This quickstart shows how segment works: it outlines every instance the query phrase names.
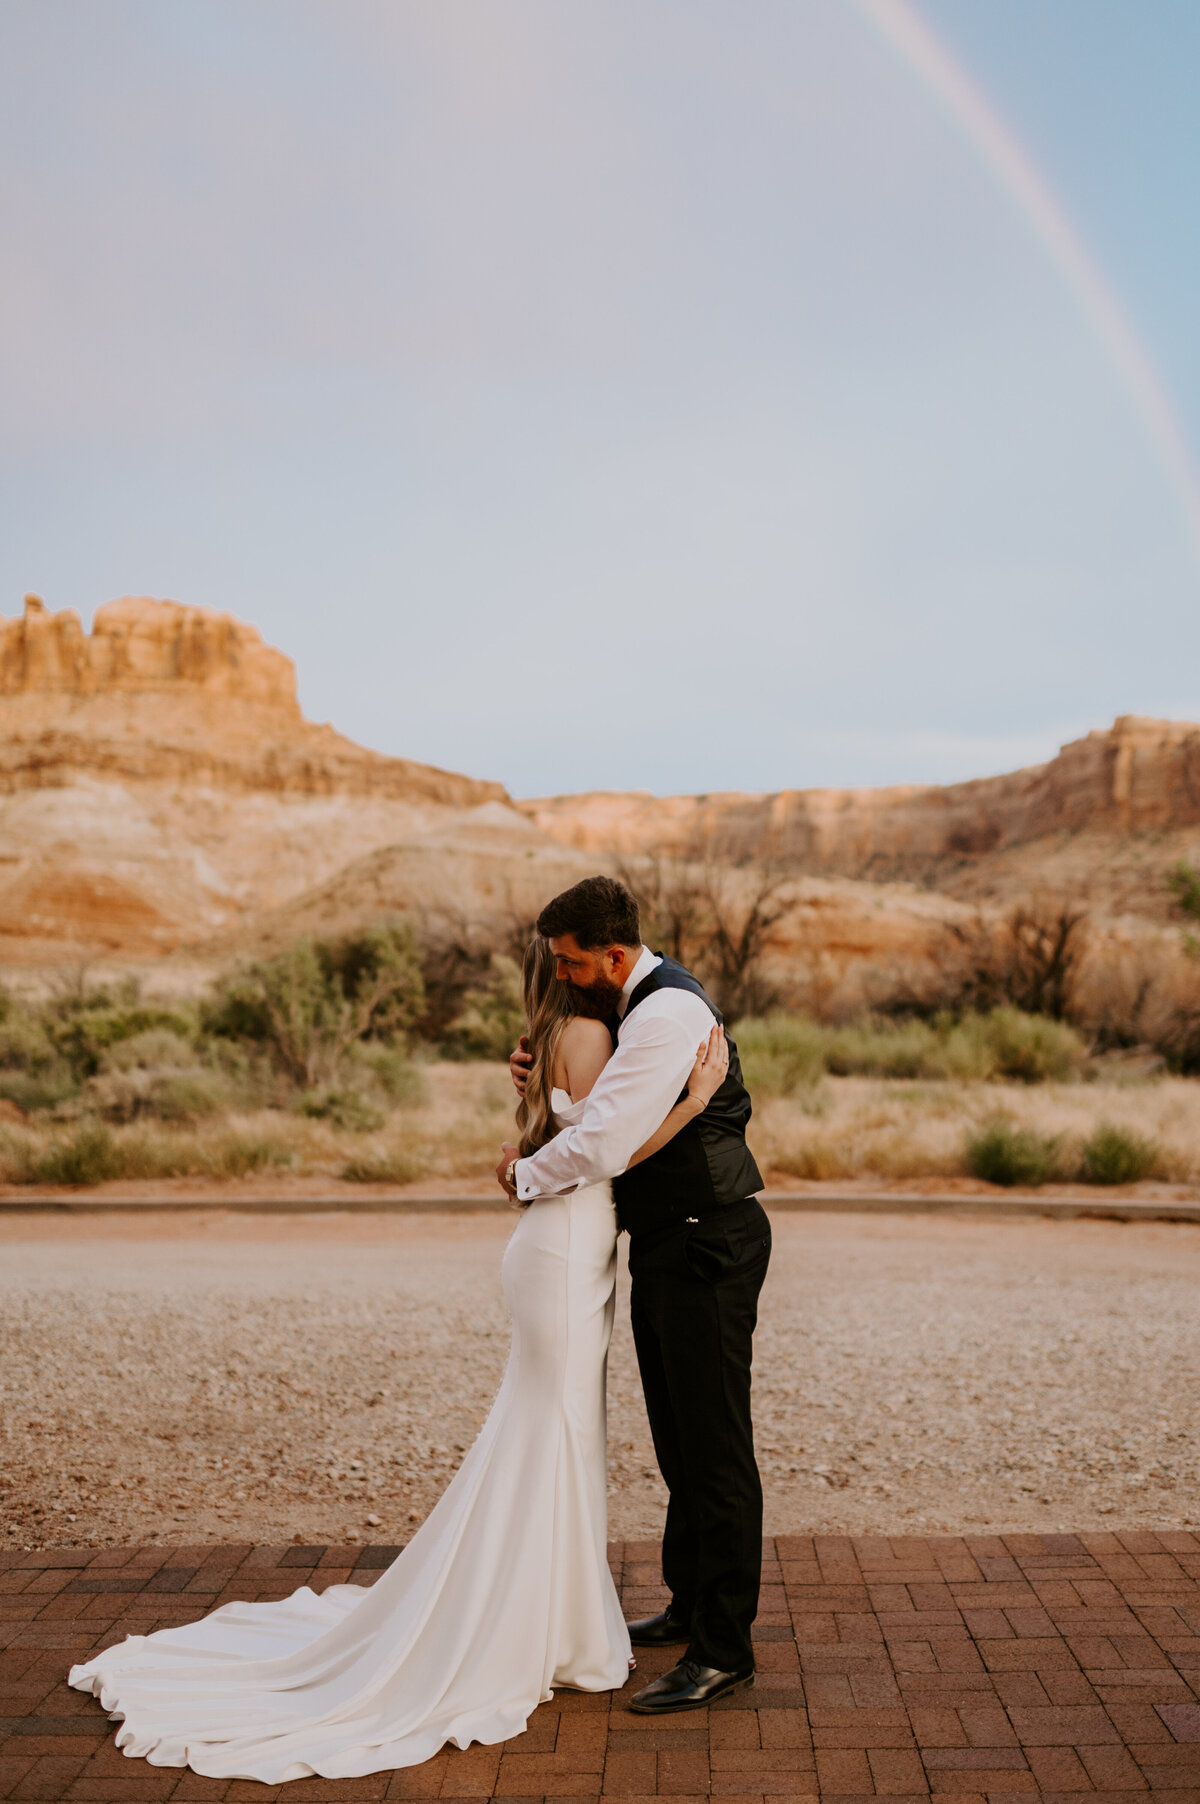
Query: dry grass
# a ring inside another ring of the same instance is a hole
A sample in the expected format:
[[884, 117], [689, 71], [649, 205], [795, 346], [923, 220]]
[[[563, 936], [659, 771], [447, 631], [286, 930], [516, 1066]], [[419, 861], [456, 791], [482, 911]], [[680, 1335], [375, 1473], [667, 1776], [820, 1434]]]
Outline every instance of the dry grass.
[[[1063, 1175], [1077, 1175], [1085, 1145], [1100, 1127], [1119, 1127], [1154, 1144], [1156, 1177], [1184, 1183], [1200, 1180], [1200, 1094], [1195, 1080], [1162, 1076], [1139, 1082], [1100, 1081], [1038, 1084], [825, 1076], [790, 1096], [763, 1096], [757, 1103], [750, 1138], [761, 1168], [775, 1180], [942, 1180], [969, 1176], [967, 1141], [997, 1119], [1063, 1143]], [[448, 1184], [489, 1175], [503, 1140], [513, 1138], [512, 1094], [506, 1066], [479, 1061], [429, 1063], [423, 1101], [391, 1110], [378, 1130], [365, 1132], [288, 1111], [264, 1109], [179, 1127], [153, 1122], [103, 1128], [94, 1123], [4, 1123], [0, 1128], [0, 1182], [72, 1183], [194, 1176], [218, 1181], [272, 1168], [301, 1176], [346, 1177], [365, 1182]], [[88, 1171], [88, 1159], [98, 1157], [102, 1168]]]
[[506, 1066], [475, 1062], [430, 1064], [425, 1098], [419, 1105], [393, 1108], [378, 1131], [362, 1132], [301, 1113], [267, 1109], [218, 1116], [183, 1129], [155, 1122], [109, 1127], [93, 1122], [55, 1123], [36, 1119], [0, 1124], [0, 1183], [79, 1184], [115, 1179], [147, 1179], [192, 1176], [223, 1180], [274, 1166], [304, 1176], [349, 1176], [366, 1181], [406, 1182], [451, 1180], [488, 1174], [495, 1165], [502, 1140], [513, 1136], [512, 1092]]
[[827, 1079], [813, 1099], [767, 1098], [756, 1110], [750, 1138], [763, 1171], [806, 1180], [959, 1178], [968, 1175], [968, 1137], [998, 1118], [1048, 1137], [1061, 1136], [1069, 1162], [1099, 1127], [1109, 1124], [1154, 1141], [1159, 1151], [1157, 1175], [1184, 1184], [1200, 1177], [1200, 1101], [1195, 1080], [1165, 1077], [1136, 1085], [1100, 1082], [1038, 1085], [884, 1081], [858, 1078]]

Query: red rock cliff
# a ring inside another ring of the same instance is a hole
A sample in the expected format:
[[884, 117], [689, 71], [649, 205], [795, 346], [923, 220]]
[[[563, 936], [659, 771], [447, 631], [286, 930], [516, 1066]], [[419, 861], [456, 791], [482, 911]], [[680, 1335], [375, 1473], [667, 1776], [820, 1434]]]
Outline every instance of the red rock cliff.
[[297, 701], [294, 666], [284, 654], [265, 644], [256, 630], [230, 616], [169, 601], [125, 597], [98, 609], [90, 636], [72, 609], [51, 614], [37, 597], [27, 597], [23, 619], [0, 619], [0, 791], [60, 784], [79, 772], [105, 777], [189, 780], [211, 786], [301, 795], [369, 795], [466, 807], [507, 798], [503, 787], [365, 750], [327, 727], [306, 722]]
[[657, 798], [648, 795], [603, 793], [558, 797], [518, 804], [541, 829], [564, 843], [587, 850], [688, 855], [708, 843], [723, 856], [783, 857], [817, 873], [858, 875], [901, 875], [919, 866], [966, 859], [1053, 836], [1100, 828], [1119, 834], [1163, 832], [1200, 824], [1200, 727], [1189, 723], [1125, 717], [1068, 745], [1051, 762], [1001, 776], [952, 785], [857, 789], [790, 790], [763, 795], [733, 793]]

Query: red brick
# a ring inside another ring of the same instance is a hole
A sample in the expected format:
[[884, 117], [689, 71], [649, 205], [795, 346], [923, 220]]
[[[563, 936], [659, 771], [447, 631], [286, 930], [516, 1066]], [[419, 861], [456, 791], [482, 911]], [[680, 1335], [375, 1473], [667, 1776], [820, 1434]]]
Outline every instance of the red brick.
[[1079, 1746], [1076, 1751], [1094, 1786], [1099, 1790], [1124, 1790], [1141, 1788], [1141, 1772], [1124, 1746], [1108, 1744], [1099, 1746]]
[[845, 1749], [819, 1749], [816, 1754], [816, 1769], [821, 1793], [868, 1793], [874, 1790], [870, 1769], [865, 1751]]
[[1042, 1792], [1072, 1792], [1093, 1790], [1092, 1782], [1073, 1748], [1056, 1746], [1032, 1748], [1028, 1751], [1029, 1764]]
[[582, 1770], [572, 1760], [565, 1760], [556, 1755], [538, 1754], [523, 1755], [504, 1751], [501, 1761], [494, 1796], [501, 1797], [593, 1796], [598, 1794], [601, 1784], [599, 1769], [593, 1768]]
[[447, 1798], [492, 1797], [502, 1752], [501, 1747], [476, 1745], [464, 1750], [447, 1750], [447, 1762], [440, 1795]]
[[963, 1746], [968, 1742], [957, 1711], [952, 1708], [934, 1707], [930, 1708], [910, 1708], [910, 1720], [915, 1738], [921, 1747]]
[[[759, 1738], [764, 1749], [806, 1749], [811, 1747], [811, 1731], [806, 1711], [801, 1709], [784, 1707], [762, 1711], [757, 1716]], [[710, 1737], [720, 1721], [727, 1715], [734, 1713], [714, 1713], [710, 1730]], [[717, 1740], [712, 1738], [712, 1747], [719, 1746]]]
[[925, 1774], [921, 1759], [914, 1749], [871, 1749], [867, 1753], [876, 1792], [882, 1794], [904, 1794], [925, 1791]]
[[665, 1748], [658, 1753], [658, 1794], [702, 1794], [708, 1790], [710, 1769], [708, 1752], [700, 1750]]
[[603, 1789], [606, 1794], [625, 1796], [653, 1796], [656, 1790], [657, 1756], [653, 1749], [642, 1752], [609, 1753], [604, 1766]]
[[1023, 1746], [1036, 1746], [1096, 1744], [1118, 1741], [1119, 1737], [1103, 1708], [1094, 1707], [1033, 1709], [1015, 1708], [1010, 1711], [1011, 1722]]

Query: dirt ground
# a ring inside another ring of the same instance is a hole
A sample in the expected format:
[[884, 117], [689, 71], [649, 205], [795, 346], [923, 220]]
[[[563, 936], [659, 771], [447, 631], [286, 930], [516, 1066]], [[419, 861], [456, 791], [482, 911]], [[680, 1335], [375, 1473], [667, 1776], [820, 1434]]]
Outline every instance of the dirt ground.
[[[507, 1214], [242, 1216], [211, 1213], [0, 1218], [0, 1531], [9, 1547], [145, 1542], [405, 1540], [441, 1492], [481, 1423], [504, 1368], [508, 1336], [497, 1267], [513, 1219]], [[755, 1409], [769, 1533], [979, 1531], [1200, 1525], [1200, 1225], [968, 1219], [914, 1215], [779, 1214], [757, 1345]], [[664, 1510], [632, 1357], [624, 1275], [610, 1370], [610, 1531], [615, 1539], [656, 1533]]]

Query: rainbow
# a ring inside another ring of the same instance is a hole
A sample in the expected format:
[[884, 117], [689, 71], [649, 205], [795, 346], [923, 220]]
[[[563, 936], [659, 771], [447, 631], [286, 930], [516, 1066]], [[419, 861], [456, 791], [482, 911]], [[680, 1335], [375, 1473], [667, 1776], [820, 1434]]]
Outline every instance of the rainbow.
[[1125, 312], [1045, 180], [1006, 125], [958, 62], [907, 0], [850, 0], [927, 92], [959, 128], [996, 183], [1059, 270], [1073, 292], [1123, 386], [1183, 508], [1196, 553], [1200, 558], [1200, 477], [1190, 446], [1151, 360]]

